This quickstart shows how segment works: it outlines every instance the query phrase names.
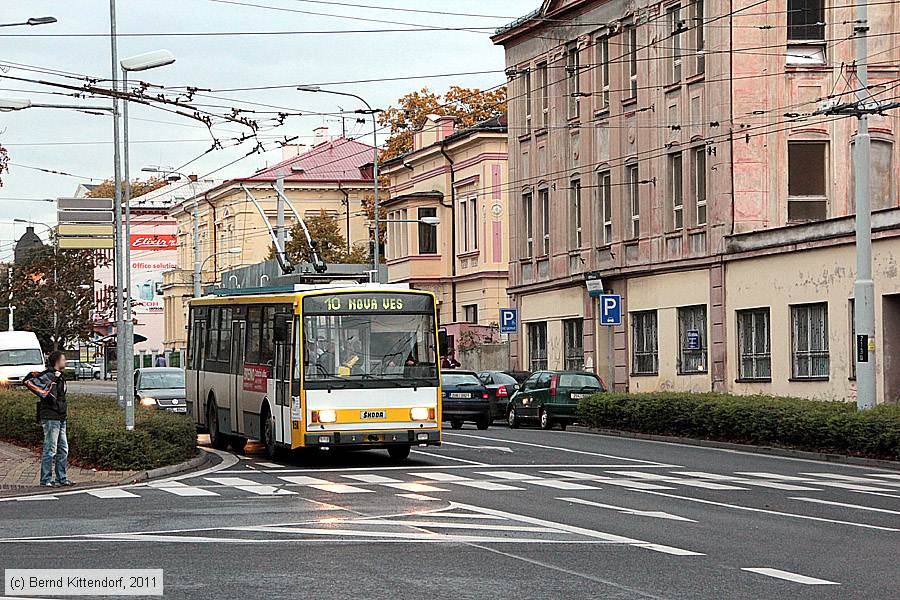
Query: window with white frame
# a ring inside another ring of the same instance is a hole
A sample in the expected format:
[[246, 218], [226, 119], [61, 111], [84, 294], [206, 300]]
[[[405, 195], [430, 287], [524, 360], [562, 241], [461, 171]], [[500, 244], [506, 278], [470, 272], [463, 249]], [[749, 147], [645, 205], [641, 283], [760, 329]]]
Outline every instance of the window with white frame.
[[572, 179], [570, 183], [569, 194], [569, 249], [573, 250], [581, 248], [582, 240], [582, 215], [581, 192], [581, 184], [580, 179]]
[[577, 44], [573, 42], [567, 46], [566, 53], [566, 69], [567, 92], [567, 115], [570, 120], [579, 116], [580, 100], [580, 75], [579, 52]]
[[465, 322], [471, 324], [478, 324], [478, 304], [471, 304], [469, 305], [463, 305], [463, 314]]
[[788, 145], [788, 221], [812, 221], [827, 219], [828, 209], [828, 143], [823, 141], [790, 141]]
[[658, 347], [657, 314], [655, 310], [631, 313], [632, 335], [632, 373], [638, 375], [653, 375], [658, 374]]
[[417, 226], [418, 230], [418, 253], [421, 255], [430, 254], [437, 254], [437, 227], [426, 223], [420, 222], [424, 218], [435, 218], [437, 215], [437, 208], [433, 207], [422, 207], [417, 209], [417, 220], [420, 221]]
[[469, 251], [469, 212], [467, 208], [468, 200], [463, 200], [459, 202], [458, 219], [459, 221], [458, 226], [459, 248], [460, 252], [464, 253]]
[[771, 379], [770, 319], [770, 312], [769, 307], [737, 311], [738, 345], [739, 361], [738, 366], [739, 370], [738, 379], [751, 381], [766, 381]]
[[542, 242], [541, 246], [542, 256], [549, 256], [550, 248], [550, 217], [549, 194], [549, 190], [545, 188], [538, 191], [538, 197], [540, 208], [542, 222], [541, 227]]
[[797, 379], [827, 379], [830, 374], [830, 364], [828, 330], [828, 312], [826, 302], [791, 306], [792, 340], [792, 378]]
[[695, 74], [701, 74], [705, 72], [705, 4], [704, 0], [693, 0], [692, 9], [692, 23], [694, 51], [696, 52], [695, 69]]
[[598, 101], [597, 110], [608, 110], [610, 102], [610, 70], [609, 41], [608, 37], [603, 37], [595, 39], [595, 63], [594, 67], [596, 70], [596, 88]]
[[694, 215], [693, 216], [693, 224], [697, 226], [702, 226], [707, 224], [707, 192], [706, 169], [706, 150], [705, 145], [691, 150], [691, 191], [693, 202]]
[[480, 221], [478, 212], [479, 210], [479, 206], [478, 195], [476, 194], [469, 199], [470, 221], [470, 242], [471, 250], [478, 250], [479, 246], [479, 234], [478, 236]]
[[788, 43], [786, 55], [786, 64], [794, 66], [821, 65], [826, 64], [825, 23], [825, 0], [787, 0], [787, 37]]
[[630, 92], [630, 99], [636, 99], [638, 95], [638, 53], [637, 30], [637, 26], [633, 24], [628, 27], [626, 33], [627, 41], [628, 63], [628, 68]]
[[612, 195], [611, 176], [610, 171], [600, 171], [597, 177], [597, 188], [599, 209], [598, 213], [600, 216], [601, 223], [599, 241], [599, 245], [606, 245], [612, 243], [613, 227]]
[[525, 108], [524, 112], [525, 126], [525, 132], [530, 134], [532, 127], [532, 116], [534, 105], [532, 85], [532, 76], [530, 68], [526, 67], [523, 74], [523, 81], [525, 89]]
[[478, 197], [475, 195], [460, 201], [459, 206], [459, 220], [458, 218], [460, 252], [464, 253], [469, 252], [475, 252], [478, 248]]
[[570, 371], [578, 371], [583, 370], [584, 366], [583, 331], [583, 319], [579, 318], [567, 319], [563, 321], [564, 338], [565, 370]]
[[671, 215], [671, 222], [673, 229], [678, 230], [683, 228], [684, 222], [684, 206], [682, 172], [682, 152], [677, 152], [668, 155], [668, 174]]
[[636, 239], [640, 237], [640, 197], [638, 164], [631, 164], [625, 166], [626, 174], [626, 181], [628, 186], [629, 194], [630, 225], [629, 230], [629, 238]]
[[707, 338], [706, 305], [695, 305], [697, 306], [679, 307], [677, 311], [679, 338], [679, 349], [678, 374], [706, 373], [708, 369], [707, 358]]
[[524, 193], [522, 197], [522, 211], [523, 217], [522, 221], [523, 229], [523, 243], [522, 258], [532, 258], [534, 246], [534, 224], [533, 201], [533, 196], [530, 191]]
[[670, 47], [670, 67], [669, 71], [670, 83], [675, 83], [680, 81], [682, 77], [682, 58], [681, 37], [683, 30], [683, 23], [681, 19], [681, 9], [680, 5], [674, 5], [667, 9], [666, 14], [668, 29], [670, 36], [667, 43]]
[[549, 121], [549, 113], [548, 66], [546, 62], [539, 62], [536, 67], [538, 92], [540, 100], [539, 122], [539, 126], [543, 128], [547, 126]]
[[531, 323], [527, 324], [528, 353], [529, 367], [532, 372], [548, 369], [547, 350], [547, 325], [545, 321], [540, 323]]

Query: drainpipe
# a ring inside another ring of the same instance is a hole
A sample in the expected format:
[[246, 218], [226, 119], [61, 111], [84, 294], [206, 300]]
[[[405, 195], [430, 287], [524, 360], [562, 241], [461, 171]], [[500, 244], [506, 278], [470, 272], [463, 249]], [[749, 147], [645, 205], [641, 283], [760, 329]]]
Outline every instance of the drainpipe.
[[[454, 162], [450, 156], [446, 153], [446, 145], [443, 140], [440, 145], [440, 151], [450, 165], [450, 186], [451, 230], [451, 296], [452, 318], [453, 323], [457, 323], [457, 284], [456, 280], [457, 268], [456, 264], [457, 260], [456, 241], [457, 236], [456, 231], [456, 208], [455, 177]], [[442, 205], [447, 206], [442, 201]]]

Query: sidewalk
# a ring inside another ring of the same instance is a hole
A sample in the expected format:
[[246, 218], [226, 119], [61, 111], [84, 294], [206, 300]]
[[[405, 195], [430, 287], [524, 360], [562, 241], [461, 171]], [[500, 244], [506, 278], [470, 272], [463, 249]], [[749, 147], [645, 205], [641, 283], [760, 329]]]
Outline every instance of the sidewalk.
[[[40, 478], [40, 452], [0, 441], [0, 493], [11, 491], [33, 491], [38, 489]], [[67, 471], [69, 479], [78, 484], [114, 484], [127, 477], [134, 475], [135, 471], [98, 471], [82, 468], [69, 464]]]

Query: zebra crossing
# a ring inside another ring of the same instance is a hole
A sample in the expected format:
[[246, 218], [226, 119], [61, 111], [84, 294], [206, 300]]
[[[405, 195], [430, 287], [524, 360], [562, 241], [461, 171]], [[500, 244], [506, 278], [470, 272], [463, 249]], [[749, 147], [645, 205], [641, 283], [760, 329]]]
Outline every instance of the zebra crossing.
[[254, 496], [292, 496], [312, 492], [338, 496], [355, 494], [392, 493], [412, 498], [429, 499], [466, 488], [498, 493], [527, 491], [539, 488], [573, 492], [595, 492], [605, 489], [621, 488], [645, 491], [669, 491], [684, 488], [697, 488], [714, 492], [743, 492], [757, 488], [806, 493], [838, 490], [900, 498], [900, 475], [888, 473], [868, 473], [853, 475], [823, 472], [805, 472], [789, 475], [767, 472], [740, 472], [729, 474], [694, 471], [647, 472], [624, 468], [590, 469], [506, 468], [474, 467], [468, 469], [391, 471], [390, 476], [371, 472], [317, 472], [311, 475], [299, 475], [284, 473], [287, 468], [272, 462], [264, 470], [232, 471], [184, 480], [164, 480], [140, 485], [84, 490], [85, 494], [101, 500], [124, 500], [160, 493], [183, 497], [206, 497], [229, 496], [237, 492]]

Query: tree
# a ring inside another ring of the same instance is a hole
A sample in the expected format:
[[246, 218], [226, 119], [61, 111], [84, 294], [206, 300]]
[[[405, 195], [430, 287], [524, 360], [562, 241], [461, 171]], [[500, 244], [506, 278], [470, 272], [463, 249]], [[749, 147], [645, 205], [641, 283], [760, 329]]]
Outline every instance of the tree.
[[[137, 179], [132, 180], [131, 185], [131, 197], [136, 198], [166, 185], [166, 180], [158, 178], [151, 178], [144, 181]], [[114, 183], [112, 179], [107, 179], [99, 184], [87, 194], [88, 197], [95, 198], [114, 198]], [[124, 182], [122, 192], [124, 196]]]
[[[27, 263], [13, 266], [12, 291], [16, 329], [34, 331], [44, 349], [59, 349], [91, 338], [93, 329], [94, 297], [94, 269], [109, 264], [109, 259], [99, 252], [91, 250], [80, 250], [58, 249], [53, 245], [36, 252]], [[9, 284], [4, 280], [0, 286], [2, 297], [9, 297]]]
[[[342, 226], [337, 216], [327, 214], [323, 208], [318, 215], [304, 219], [311, 237], [317, 244], [320, 256], [328, 264], [364, 264], [369, 261], [368, 250], [364, 244], [358, 244], [352, 247], [348, 253], [346, 240], [342, 233]], [[292, 262], [311, 262], [311, 253], [302, 227], [298, 221], [291, 228], [289, 232], [290, 237], [285, 244], [285, 250], [288, 257]], [[274, 247], [270, 247], [270, 258], [274, 258]]]
[[489, 90], [451, 86], [449, 90], [442, 96], [433, 92], [426, 87], [402, 96], [398, 101], [397, 106], [393, 106], [379, 114], [379, 123], [390, 128], [390, 137], [380, 155], [380, 160], [385, 161], [410, 151], [413, 145], [413, 132], [421, 128], [429, 114], [456, 116], [458, 128], [467, 128], [479, 122], [506, 112], [507, 100], [507, 91], [505, 87]]

